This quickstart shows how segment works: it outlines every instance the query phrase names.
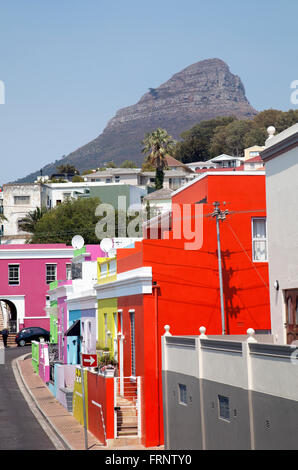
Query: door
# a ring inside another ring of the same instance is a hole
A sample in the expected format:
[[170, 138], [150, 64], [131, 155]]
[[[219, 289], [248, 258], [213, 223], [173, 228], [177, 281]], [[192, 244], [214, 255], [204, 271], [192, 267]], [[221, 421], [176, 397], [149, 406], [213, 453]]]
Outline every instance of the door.
[[294, 341], [298, 340], [298, 289], [293, 289], [295, 290], [290, 290], [286, 291], [285, 300], [286, 298], [286, 320], [287, 340], [287, 344], [291, 344]]
[[113, 339], [114, 345], [114, 360], [117, 361], [118, 361], [118, 324], [117, 313], [113, 313], [114, 329], [114, 335], [113, 333], [114, 341]]
[[120, 318], [120, 331], [118, 336], [119, 338], [119, 352], [118, 356], [119, 360], [119, 368], [120, 388], [120, 395], [123, 395], [124, 391], [123, 375], [125, 374], [123, 372], [124, 360], [123, 356], [124, 352], [123, 343], [124, 339], [123, 330], [123, 312], [121, 312], [120, 314], [119, 312]]

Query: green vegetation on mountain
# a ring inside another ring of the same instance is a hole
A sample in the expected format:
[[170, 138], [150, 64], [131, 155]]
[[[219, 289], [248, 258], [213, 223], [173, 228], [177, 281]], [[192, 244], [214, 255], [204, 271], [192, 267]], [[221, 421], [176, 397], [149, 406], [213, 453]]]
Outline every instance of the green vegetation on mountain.
[[183, 139], [176, 143], [174, 150], [174, 157], [184, 163], [188, 163], [196, 161], [205, 161], [223, 153], [233, 155], [244, 156], [244, 149], [256, 145], [263, 146], [268, 136], [267, 132], [267, 128], [272, 125], [276, 128], [276, 133], [279, 133], [298, 122], [298, 110], [290, 110], [286, 112], [278, 110], [270, 109], [261, 112], [252, 119], [240, 120], [233, 117], [219, 117], [214, 119], [203, 121], [193, 127], [179, 136]]

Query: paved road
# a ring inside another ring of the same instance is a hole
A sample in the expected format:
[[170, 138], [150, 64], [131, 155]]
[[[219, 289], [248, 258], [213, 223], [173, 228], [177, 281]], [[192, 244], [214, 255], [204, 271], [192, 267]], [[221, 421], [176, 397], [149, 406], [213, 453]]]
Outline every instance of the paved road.
[[26, 346], [22, 348], [7, 348], [5, 352], [5, 365], [0, 365], [0, 450], [54, 450], [55, 448], [30, 410], [19, 389], [14, 376], [11, 365], [11, 361], [17, 357], [27, 353], [31, 352], [31, 346]]

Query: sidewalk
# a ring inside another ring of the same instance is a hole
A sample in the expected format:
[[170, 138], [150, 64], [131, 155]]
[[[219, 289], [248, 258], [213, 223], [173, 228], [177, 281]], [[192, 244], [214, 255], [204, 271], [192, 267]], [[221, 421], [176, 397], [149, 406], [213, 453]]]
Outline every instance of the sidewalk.
[[[16, 368], [22, 382], [26, 390], [29, 394], [41, 415], [41, 419], [45, 420], [44, 428], [48, 426], [50, 433], [56, 435], [60, 441], [55, 448], [71, 450], [85, 450], [84, 437], [84, 428], [80, 424], [56, 399], [51, 393], [39, 376], [34, 373], [31, 360], [31, 355], [26, 355], [16, 360]], [[145, 450], [145, 447], [139, 444], [132, 446], [111, 447], [103, 446], [88, 430], [88, 446], [89, 450]], [[161, 450], [165, 447], [162, 446], [157, 449]], [[39, 418], [35, 412], [36, 417]]]

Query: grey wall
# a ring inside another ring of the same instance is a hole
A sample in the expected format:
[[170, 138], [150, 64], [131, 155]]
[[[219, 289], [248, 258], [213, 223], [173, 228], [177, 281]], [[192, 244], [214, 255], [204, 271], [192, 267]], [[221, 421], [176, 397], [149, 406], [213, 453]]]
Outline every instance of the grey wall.
[[[225, 341], [221, 339], [206, 339], [179, 337], [163, 337], [163, 384], [165, 448], [172, 450], [187, 449], [226, 450], [240, 450], [253, 449], [257, 450], [298, 449], [298, 348], [271, 344]], [[219, 414], [219, 395], [229, 399], [229, 416], [226, 420]], [[179, 403], [179, 383], [187, 386], [187, 405]]]
[[[163, 387], [167, 387], [168, 405], [168, 411], [165, 423], [165, 427], [167, 431], [166, 435], [168, 439], [165, 445], [166, 448], [173, 449], [202, 449], [201, 415], [200, 410], [200, 393], [199, 380], [188, 375], [171, 372], [163, 373]], [[184, 384], [187, 388], [187, 405], [179, 404], [179, 384]]]

